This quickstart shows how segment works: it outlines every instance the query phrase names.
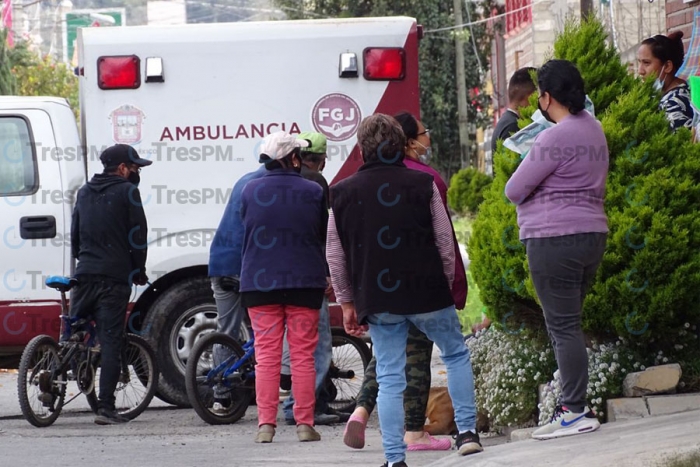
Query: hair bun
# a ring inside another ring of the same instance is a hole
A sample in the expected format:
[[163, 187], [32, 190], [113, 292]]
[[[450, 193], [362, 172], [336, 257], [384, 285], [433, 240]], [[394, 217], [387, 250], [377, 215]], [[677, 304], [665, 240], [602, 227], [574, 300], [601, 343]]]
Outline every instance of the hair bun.
[[668, 35], [668, 38], [673, 41], [681, 41], [683, 37], [683, 32], [680, 30], [676, 31], [675, 31]]

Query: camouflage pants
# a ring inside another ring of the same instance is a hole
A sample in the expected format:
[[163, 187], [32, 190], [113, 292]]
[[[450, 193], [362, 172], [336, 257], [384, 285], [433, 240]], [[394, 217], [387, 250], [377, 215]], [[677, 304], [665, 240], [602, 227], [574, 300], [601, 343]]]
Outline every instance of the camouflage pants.
[[[412, 324], [410, 323], [406, 347], [406, 388], [404, 392], [404, 406], [406, 431], [423, 431], [426, 418], [426, 411], [431, 383], [431, 370], [430, 366], [433, 347], [433, 342]], [[376, 378], [376, 360], [373, 356], [365, 371], [365, 377], [357, 399], [357, 406], [365, 408], [370, 415], [376, 406], [378, 391], [378, 384]]]

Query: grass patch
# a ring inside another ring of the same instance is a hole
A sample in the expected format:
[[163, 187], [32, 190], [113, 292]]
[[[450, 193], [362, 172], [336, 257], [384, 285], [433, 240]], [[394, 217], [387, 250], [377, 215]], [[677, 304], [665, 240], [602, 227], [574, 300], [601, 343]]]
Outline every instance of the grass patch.
[[[471, 272], [467, 269], [468, 291], [467, 302], [464, 309], [458, 311], [458, 315], [462, 324], [464, 332], [471, 333], [471, 326], [482, 321], [482, 312], [486, 311], [480, 298], [479, 289], [472, 276]], [[469, 217], [453, 218], [453, 224], [458, 242], [466, 248], [471, 234], [472, 224], [473, 219]]]

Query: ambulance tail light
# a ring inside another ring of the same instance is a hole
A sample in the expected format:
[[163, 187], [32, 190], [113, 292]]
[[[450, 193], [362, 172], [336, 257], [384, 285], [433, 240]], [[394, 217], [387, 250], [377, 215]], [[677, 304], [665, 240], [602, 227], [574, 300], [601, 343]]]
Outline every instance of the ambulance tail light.
[[377, 47], [365, 49], [363, 54], [364, 58], [364, 78], [368, 80], [402, 80], [405, 75], [405, 52], [403, 48], [382, 48]]
[[98, 84], [99, 88], [104, 90], [127, 89], [137, 89], [140, 85], [140, 60], [138, 56], [133, 55], [127, 56], [106, 56], [98, 58]]

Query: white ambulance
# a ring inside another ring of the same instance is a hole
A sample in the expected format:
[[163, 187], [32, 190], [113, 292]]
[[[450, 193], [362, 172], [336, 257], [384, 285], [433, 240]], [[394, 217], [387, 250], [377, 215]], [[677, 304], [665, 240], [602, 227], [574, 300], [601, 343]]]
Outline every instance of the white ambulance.
[[2, 236], [0, 271], [0, 367], [15, 363], [26, 343], [37, 334], [58, 335], [59, 295], [43, 284], [48, 275], [71, 275], [74, 265], [70, 252], [70, 223], [76, 191], [94, 174], [102, 171], [99, 155], [104, 148], [116, 143], [130, 144], [154, 163], [142, 171], [139, 187], [149, 226], [147, 270], [152, 286], [134, 288], [128, 321], [129, 329], [149, 339], [158, 353], [161, 372], [159, 398], [180, 405], [188, 405], [183, 375], [188, 355], [197, 338], [216, 327], [216, 311], [207, 274], [209, 248], [231, 190], [238, 177], [259, 167], [256, 147], [264, 136], [279, 129], [290, 132], [319, 131], [328, 137], [328, 159], [323, 175], [332, 183], [353, 173], [362, 162], [356, 144], [356, 129], [363, 118], [374, 113], [419, 112], [418, 47], [422, 29], [412, 17], [260, 22], [149, 27], [82, 28], [78, 35], [80, 98], [80, 133], [66, 100], [47, 97], [1, 97], [0, 104], [0, 232]]

